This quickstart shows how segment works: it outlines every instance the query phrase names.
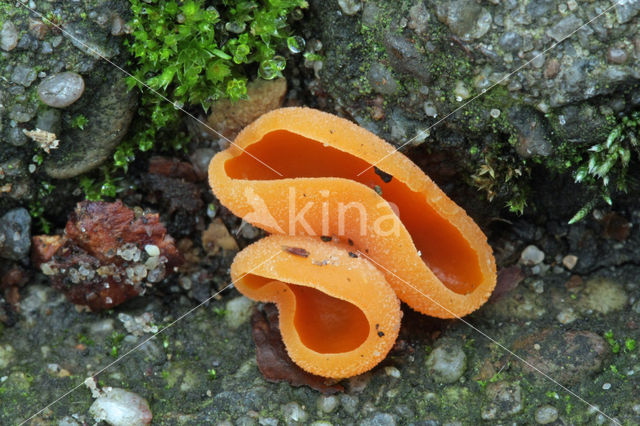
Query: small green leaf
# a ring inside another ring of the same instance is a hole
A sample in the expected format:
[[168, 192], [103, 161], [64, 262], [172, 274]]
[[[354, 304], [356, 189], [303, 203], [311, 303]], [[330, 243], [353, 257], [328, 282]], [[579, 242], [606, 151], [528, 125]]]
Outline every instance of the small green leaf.
[[231, 75], [231, 71], [229, 67], [221, 60], [217, 60], [209, 64], [206, 70], [206, 75], [209, 80], [215, 83], [223, 80], [227, 77]]
[[222, 59], [228, 60], [232, 59], [232, 56], [229, 55], [220, 49], [214, 48], [215, 49], [211, 49], [210, 52], [211, 53], [216, 56], [217, 56]]

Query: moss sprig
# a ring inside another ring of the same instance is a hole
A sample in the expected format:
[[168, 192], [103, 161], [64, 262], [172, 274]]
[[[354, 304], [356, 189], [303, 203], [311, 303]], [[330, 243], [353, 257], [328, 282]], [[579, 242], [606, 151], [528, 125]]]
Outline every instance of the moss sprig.
[[[576, 170], [574, 174], [575, 183], [584, 183], [593, 188], [600, 194], [600, 198], [608, 205], [612, 205], [612, 192], [617, 191], [625, 193], [628, 191], [628, 175], [629, 165], [634, 151], [638, 154], [640, 148], [638, 131], [640, 127], [640, 111], [636, 111], [628, 116], [623, 117], [619, 123], [612, 129], [606, 140], [591, 147], [585, 160]], [[595, 197], [579, 210], [570, 220], [570, 224], [576, 223], [585, 217], [597, 204], [598, 197]]]

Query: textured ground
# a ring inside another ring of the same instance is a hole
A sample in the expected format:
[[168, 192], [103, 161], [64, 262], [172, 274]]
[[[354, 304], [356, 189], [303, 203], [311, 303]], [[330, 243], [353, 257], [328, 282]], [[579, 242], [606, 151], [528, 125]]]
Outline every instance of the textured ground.
[[[513, 224], [495, 223], [490, 230], [499, 263], [512, 266], [501, 277], [497, 298], [463, 321], [438, 321], [407, 311], [398, 346], [381, 366], [362, 376], [345, 381], [346, 392], [326, 397], [311, 389], [267, 382], [257, 369], [249, 322], [250, 303], [228, 303], [238, 297], [234, 289], [225, 293], [221, 299], [202, 307], [97, 376], [98, 384], [129, 389], [148, 400], [156, 424], [293, 424], [297, 423], [385, 425], [390, 424], [472, 424], [484, 421], [529, 424], [608, 424], [608, 420], [594, 408], [626, 425], [640, 422], [639, 378], [640, 350], [636, 343], [640, 334], [640, 268], [634, 255], [640, 247], [640, 211], [627, 215], [632, 226], [605, 218], [569, 228], [553, 221], [541, 227], [524, 221]], [[151, 334], [131, 325], [131, 317], [152, 313], [151, 325], [165, 326], [196, 304], [181, 287], [165, 288], [164, 293], [140, 297], [116, 309], [98, 314], [80, 313], [58, 293], [37, 280], [25, 289], [18, 323], [0, 332], [1, 423], [13, 423], [45, 406]], [[89, 391], [83, 385], [37, 417], [46, 423], [92, 421], [87, 411], [93, 400]], [[520, 357], [589, 402], [590, 406], [522, 363]], [[562, 263], [573, 266], [569, 254], [579, 259], [571, 271]], [[490, 340], [471, 327], [486, 333]]]

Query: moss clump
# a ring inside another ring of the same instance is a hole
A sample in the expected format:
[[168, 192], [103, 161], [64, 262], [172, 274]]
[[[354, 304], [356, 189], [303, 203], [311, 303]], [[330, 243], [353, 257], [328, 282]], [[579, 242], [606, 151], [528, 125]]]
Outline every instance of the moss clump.
[[[626, 193], [629, 188], [628, 172], [633, 153], [640, 154], [639, 134], [640, 130], [640, 111], [636, 111], [627, 116], [623, 117], [618, 124], [613, 127], [606, 140], [590, 147], [587, 154], [576, 169], [574, 173], [575, 182], [585, 184], [593, 193], [598, 194], [607, 204], [612, 205], [612, 195], [615, 191]], [[585, 217], [595, 206], [598, 200], [597, 194], [593, 199], [580, 209], [568, 223], [574, 223]]]
[[255, 78], [273, 79], [281, 76], [287, 60], [277, 53], [287, 47], [295, 53], [304, 49], [304, 40], [291, 34], [287, 21], [293, 17], [302, 17], [301, 9], [308, 7], [305, 0], [236, 1], [230, 0], [130, 0], [132, 17], [129, 24], [132, 30], [131, 38], [125, 42], [134, 58], [130, 65], [133, 70], [128, 82], [131, 88], [136, 87], [142, 91], [141, 106], [128, 138], [120, 144], [113, 156], [113, 164], [102, 171], [102, 177], [98, 179], [84, 178], [80, 185], [88, 198], [112, 197], [116, 192], [113, 177], [119, 168], [125, 173], [138, 152], [145, 152], [157, 147], [157, 141], [162, 141], [161, 149], [182, 149], [187, 138], [180, 124], [180, 110], [186, 105], [201, 106], [206, 112], [215, 100], [226, 98], [233, 100], [246, 98], [246, 81]]

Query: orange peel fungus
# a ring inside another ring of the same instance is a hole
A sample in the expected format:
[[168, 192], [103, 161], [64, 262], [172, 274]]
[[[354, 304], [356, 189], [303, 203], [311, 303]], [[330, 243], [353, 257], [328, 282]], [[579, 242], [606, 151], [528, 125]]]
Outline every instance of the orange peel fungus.
[[401, 315], [400, 302], [380, 271], [363, 258], [359, 258], [339, 245], [322, 241], [318, 238], [294, 236], [274, 235], [262, 239], [246, 248], [237, 255], [231, 268], [231, 276], [237, 289], [248, 297], [259, 301], [276, 303], [280, 312], [279, 321], [282, 337], [289, 356], [300, 368], [317, 375], [334, 378], [350, 377], [371, 369], [383, 359], [395, 343], [400, 326]]
[[453, 318], [469, 314], [486, 302], [496, 284], [495, 260], [485, 235], [464, 210], [447, 197], [439, 187], [412, 162], [392, 146], [370, 132], [345, 119], [309, 108], [282, 108], [265, 114], [244, 129], [229, 148], [217, 154], [209, 165], [209, 181], [214, 193], [222, 203], [238, 216], [270, 233], [292, 235], [336, 236], [351, 243], [381, 271], [400, 299], [419, 312], [441, 318]]

